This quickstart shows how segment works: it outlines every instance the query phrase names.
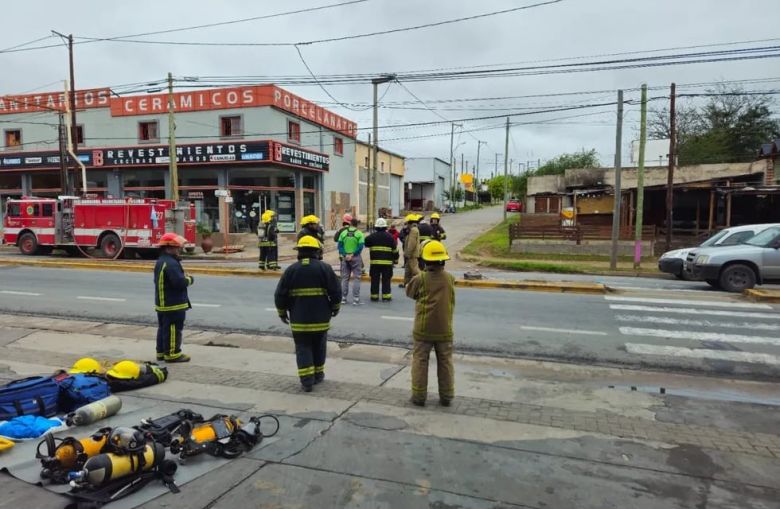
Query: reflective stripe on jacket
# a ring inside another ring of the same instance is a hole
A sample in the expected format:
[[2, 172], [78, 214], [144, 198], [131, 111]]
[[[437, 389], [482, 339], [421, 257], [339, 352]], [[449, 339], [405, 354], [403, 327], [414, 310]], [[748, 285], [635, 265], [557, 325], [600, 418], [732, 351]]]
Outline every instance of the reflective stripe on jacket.
[[188, 296], [187, 288], [192, 284], [192, 278], [184, 273], [181, 263], [176, 257], [166, 253], [161, 253], [156, 263], [154, 271], [155, 297], [155, 309], [159, 312], [170, 312], [190, 309], [191, 305]]
[[316, 259], [305, 258], [293, 264], [286, 269], [277, 286], [274, 298], [277, 311], [280, 316], [286, 316], [289, 312], [289, 319], [292, 332], [304, 333], [309, 332], [323, 332], [329, 329], [332, 312], [339, 309], [342, 297], [341, 286], [337, 277], [331, 266]]
[[369, 249], [370, 255], [370, 261], [371, 265], [387, 265], [391, 266], [398, 261], [399, 253], [397, 243], [391, 234], [385, 230], [379, 230], [366, 237], [365, 242], [365, 246]]

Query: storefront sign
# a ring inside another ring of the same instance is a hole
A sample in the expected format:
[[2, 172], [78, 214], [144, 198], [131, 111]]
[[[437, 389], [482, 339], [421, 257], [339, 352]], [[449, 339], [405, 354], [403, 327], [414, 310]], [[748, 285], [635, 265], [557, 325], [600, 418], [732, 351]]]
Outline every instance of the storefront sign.
[[[181, 165], [242, 164], [258, 163], [263, 164], [274, 163], [306, 169], [325, 171], [329, 171], [329, 157], [324, 154], [301, 149], [285, 144], [263, 140], [232, 143], [205, 143], [181, 145], [177, 146], [177, 162]], [[79, 151], [77, 155], [80, 161], [92, 168], [135, 167], [156, 166], [167, 167], [169, 163], [169, 146], [143, 146], [139, 147], [105, 148]], [[32, 153], [8, 154], [0, 156], [0, 170], [59, 168], [60, 158], [58, 152], [30, 152]], [[71, 164], [69, 156], [67, 164]]]
[[[63, 92], [54, 92], [7, 96], [0, 96], [0, 115], [6, 114], [48, 111], [65, 111], [67, 95]], [[75, 95], [76, 109], [110, 107], [110, 88], [77, 90]]]
[[[180, 92], [174, 93], [174, 108], [178, 112], [217, 110], [269, 106], [273, 106], [319, 125], [353, 138], [357, 136], [357, 124], [294, 94], [273, 85], [250, 86]], [[111, 116], [123, 116], [161, 114], [168, 113], [168, 93], [111, 98]]]
[[285, 164], [319, 170], [327, 171], [329, 167], [329, 159], [328, 155], [308, 151], [296, 148], [296, 147], [276, 142], [270, 142], [273, 149], [273, 160]]

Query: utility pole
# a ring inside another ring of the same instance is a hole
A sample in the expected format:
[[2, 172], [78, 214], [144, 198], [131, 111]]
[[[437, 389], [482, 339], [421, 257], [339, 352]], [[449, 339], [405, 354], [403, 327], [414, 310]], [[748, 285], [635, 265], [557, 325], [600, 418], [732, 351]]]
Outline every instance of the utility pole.
[[[52, 30], [51, 32], [56, 35], [67, 41], [69, 56], [69, 91], [68, 98], [70, 113], [70, 139], [75, 152], [78, 148], [78, 134], [76, 114], [76, 92], [74, 66], [73, 39], [72, 34], [66, 35]], [[71, 191], [69, 179], [66, 180], [67, 189], [63, 188], [64, 194], [68, 195], [72, 194]], [[78, 172], [75, 171], [76, 167], [76, 163], [74, 161], [74, 178], [78, 179]], [[79, 187], [77, 185], [73, 187]]]
[[504, 189], [503, 212], [503, 220], [506, 221], [507, 219], [507, 213], [506, 209], [508, 197], [508, 164], [509, 166], [508, 157], [509, 140], [510, 128], [510, 120], [507, 116], [506, 123], [505, 150], [504, 157]]
[[368, 136], [368, 154], [366, 168], [366, 221], [368, 224], [368, 214], [371, 191], [370, 188], [370, 182], [372, 163], [371, 161], [373, 153], [372, 139], [372, 135], [370, 133]]
[[671, 85], [670, 110], [670, 137], [669, 150], [668, 173], [666, 203], [666, 228], [665, 251], [671, 250], [673, 217], [673, 193], [674, 171], [676, 160], [676, 113], [675, 109], [676, 97], [676, 86], [673, 82]]
[[174, 100], [172, 73], [168, 72], [168, 116], [169, 138], [169, 175], [171, 182], [171, 199], [178, 203], [179, 197], [179, 193], [178, 172], [176, 146], [175, 133], [175, 116], [174, 111], [175, 107]]
[[451, 179], [449, 191], [450, 197], [450, 202], [451, 200], [454, 207], [454, 201], [452, 196], [454, 189], [455, 172], [454, 149], [454, 134], [455, 124], [454, 121], [451, 125], [450, 151]]
[[621, 189], [622, 139], [623, 107], [623, 90], [618, 90], [618, 98], [616, 138], [615, 169], [614, 203], [612, 229], [612, 239], [610, 262], [610, 270], [617, 270], [618, 251], [620, 228], [620, 209], [622, 193]]
[[646, 129], [647, 113], [647, 85], [643, 84], [641, 90], [641, 106], [640, 129], [640, 137], [638, 167], [637, 194], [635, 230], [635, 239], [634, 268], [639, 269], [641, 262], [641, 249], [643, 222], [644, 182], [644, 173], [646, 142], [647, 133]]
[[482, 141], [478, 141], [477, 158], [475, 173], [475, 177], [478, 185], [479, 182], [480, 171], [480, 149], [482, 144], [486, 144], [488, 142]]
[[61, 111], [58, 116], [59, 118], [58, 134], [60, 165], [60, 171], [61, 191], [63, 195], [69, 195], [69, 178], [67, 166], [66, 141], [65, 142], [66, 131], [64, 121], [64, 115]]
[[370, 183], [370, 195], [371, 199], [368, 205], [367, 218], [368, 227], [372, 229], [376, 215], [377, 176], [379, 139], [378, 134], [378, 85], [396, 80], [395, 74], [385, 74], [387, 75], [372, 79], [373, 91], [373, 159], [371, 169], [371, 178], [368, 183]]

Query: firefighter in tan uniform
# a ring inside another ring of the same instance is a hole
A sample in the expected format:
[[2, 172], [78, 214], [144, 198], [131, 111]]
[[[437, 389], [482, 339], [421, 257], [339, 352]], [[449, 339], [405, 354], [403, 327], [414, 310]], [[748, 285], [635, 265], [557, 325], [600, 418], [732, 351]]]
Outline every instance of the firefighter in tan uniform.
[[445, 262], [449, 259], [445, 246], [439, 241], [431, 240], [425, 244], [421, 256], [425, 263], [425, 270], [414, 277], [406, 287], [407, 296], [416, 300], [413, 334], [414, 343], [412, 365], [412, 403], [419, 406], [424, 406], [427, 396], [428, 378], [428, 367], [431, 350], [435, 350], [436, 356], [440, 405], [449, 406], [454, 396], [453, 333], [453, 312], [455, 304], [454, 277], [444, 269]]
[[403, 241], [403, 254], [405, 261], [404, 283], [402, 287], [408, 285], [412, 278], [419, 273], [418, 259], [420, 256], [420, 247], [419, 230], [417, 225], [421, 216], [411, 213], [406, 216], [408, 232]]

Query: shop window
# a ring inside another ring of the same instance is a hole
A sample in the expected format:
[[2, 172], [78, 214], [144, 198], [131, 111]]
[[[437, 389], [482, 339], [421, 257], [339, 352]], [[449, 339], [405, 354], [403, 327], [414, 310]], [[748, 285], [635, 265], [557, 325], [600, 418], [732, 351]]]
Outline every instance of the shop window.
[[48, 189], [60, 189], [60, 177], [59, 173], [53, 172], [35, 172], [31, 174], [31, 186], [33, 191]]
[[241, 116], [222, 116], [220, 119], [220, 137], [238, 137], [243, 135], [242, 124], [242, 120]]
[[14, 129], [10, 130], [5, 130], [5, 147], [17, 147], [22, 145], [22, 133], [20, 129]]
[[288, 121], [288, 140], [299, 143], [301, 138], [300, 124], [296, 122]]
[[341, 156], [343, 155], [344, 151], [343, 139], [339, 137], [335, 137], [333, 138], [334, 144], [334, 154]]
[[77, 125], [76, 128], [76, 139], [77, 145], [84, 145], [84, 129], [83, 125]]
[[313, 176], [304, 176], [303, 179], [303, 188], [308, 189], [315, 189], [315, 177]]
[[159, 123], [156, 121], [147, 121], [145, 122], [139, 122], [139, 142], [159, 142]]
[[369, 166], [369, 156], [366, 156], [365, 159], [364, 165], [367, 169]]
[[385, 171], [385, 164], [383, 160], [381, 163], [380, 161], [380, 172], [384, 173]]
[[0, 174], [0, 189], [3, 189], [7, 190], [11, 189], [13, 190], [22, 188], [21, 175], [6, 175]]

